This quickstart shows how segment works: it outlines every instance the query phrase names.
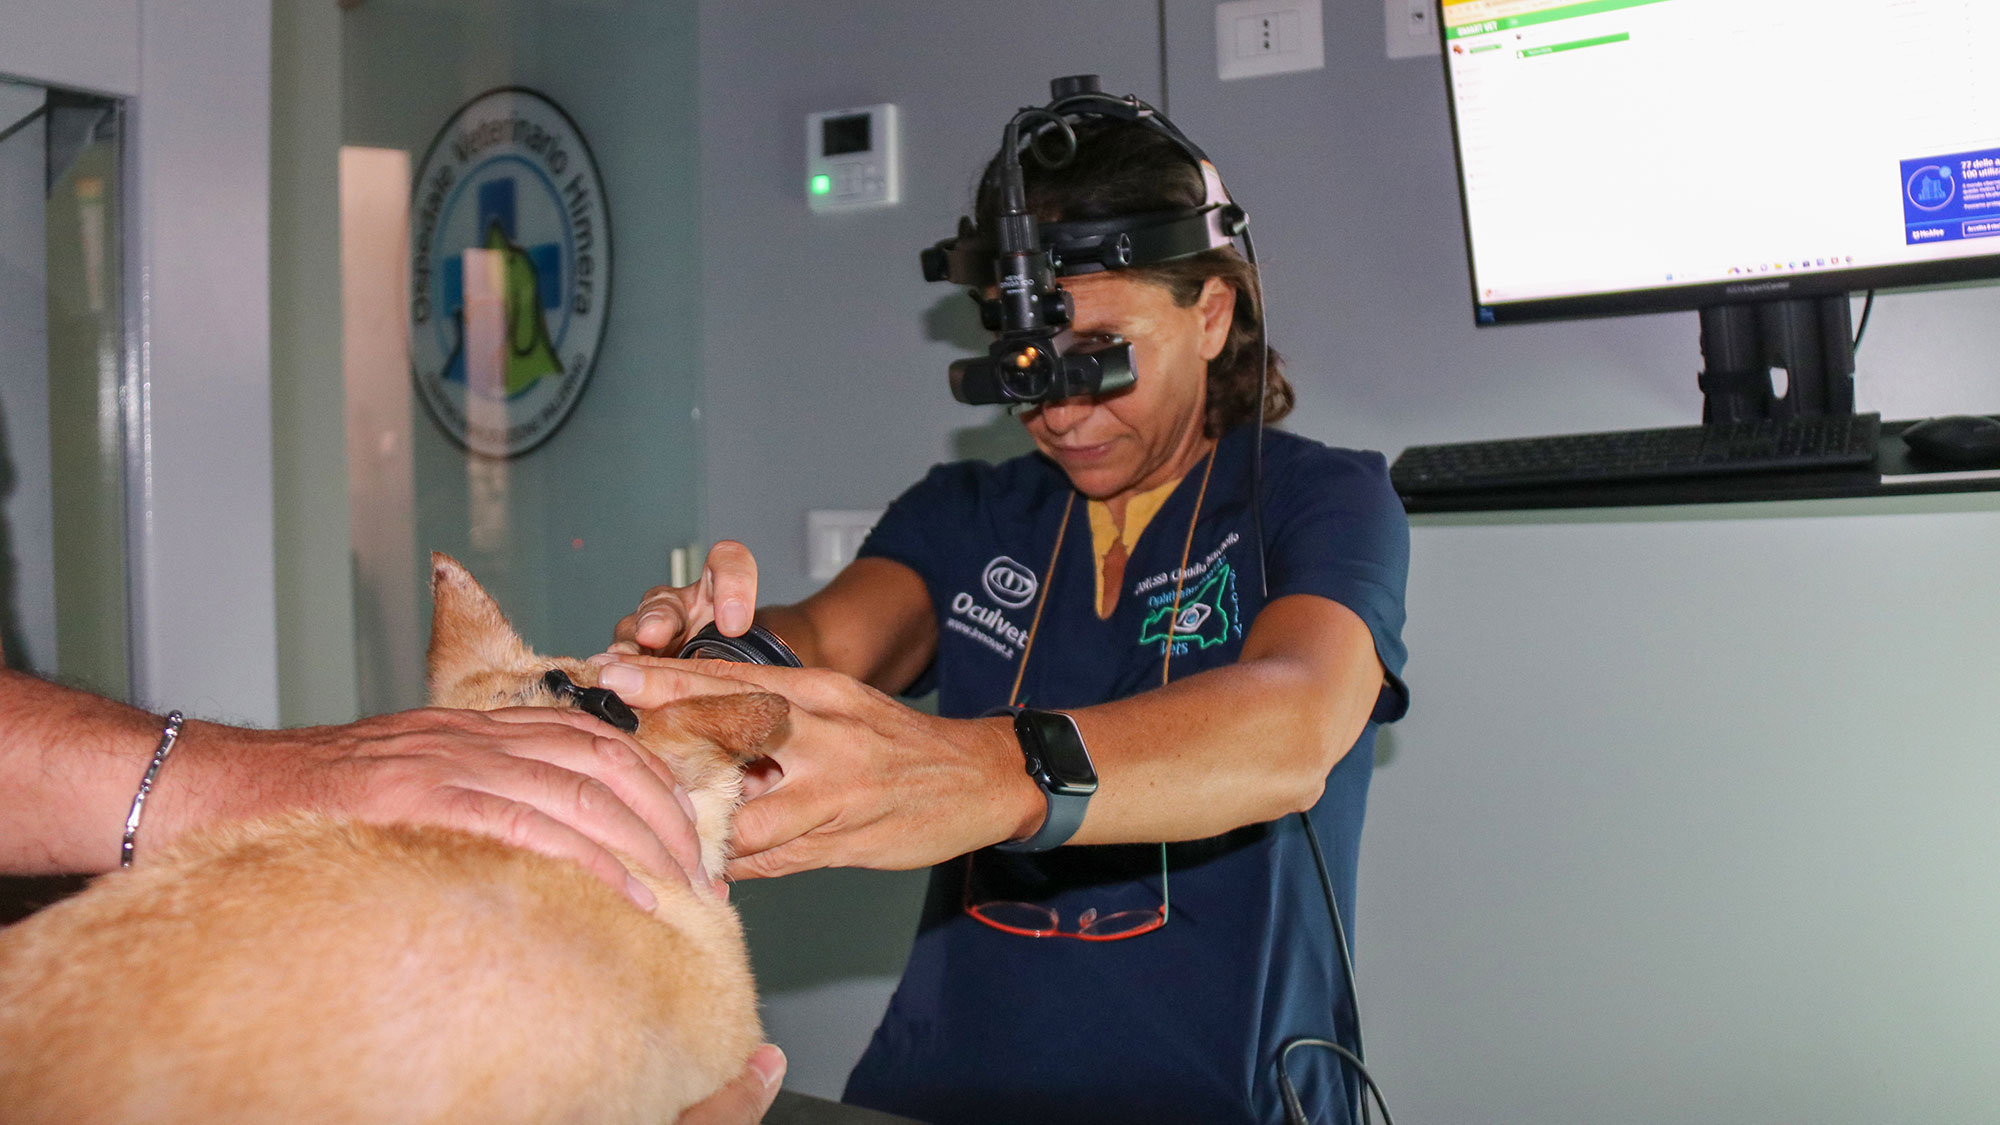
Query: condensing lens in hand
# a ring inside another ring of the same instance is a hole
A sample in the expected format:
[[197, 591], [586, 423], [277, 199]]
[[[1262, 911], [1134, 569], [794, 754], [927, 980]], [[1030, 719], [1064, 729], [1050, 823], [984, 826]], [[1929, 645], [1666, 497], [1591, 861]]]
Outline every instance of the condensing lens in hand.
[[678, 654], [681, 659], [717, 659], [735, 662], [798, 668], [804, 665], [786, 643], [764, 627], [753, 624], [744, 635], [736, 637], [724, 636], [711, 622], [690, 639]]

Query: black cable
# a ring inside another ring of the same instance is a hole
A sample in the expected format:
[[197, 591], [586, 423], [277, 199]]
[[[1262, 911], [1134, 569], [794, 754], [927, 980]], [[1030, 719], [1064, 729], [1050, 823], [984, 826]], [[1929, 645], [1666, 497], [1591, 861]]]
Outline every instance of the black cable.
[[1358, 994], [1348, 942], [1324, 854], [1309, 816], [1304, 812], [1296, 813], [1303, 827], [1327, 902], [1336, 940], [1337, 949], [1354, 1014], [1354, 1050], [1357, 1057], [1365, 1052], [1360, 1029]]
[[[1281, 1051], [1278, 1062], [1281, 1093], [1288, 1121], [1298, 1125], [1310, 1125], [1302, 1103], [1290, 1079], [1285, 1058], [1295, 1049], [1302, 1046], [1312, 1046], [1331, 1050], [1357, 1074], [1383, 1115], [1385, 1125], [1393, 1125], [1393, 1120], [1379, 1087], [1368, 1072], [1358, 1056], [1335, 1042], [1318, 1038], [1302, 1037], [1288, 1042]], [[1365, 1119], [1367, 1109], [1364, 1102], [1361, 1109]]]
[[[1351, 1087], [1344, 1076], [1342, 1083], [1352, 1117], [1367, 1125], [1371, 1120], [1363, 1089], [1381, 1107], [1385, 1125], [1393, 1124], [1381, 1091], [1363, 1064], [1363, 1043], [1356, 978], [1345, 930], [1324, 854], [1308, 813], [1296, 814], [1304, 829], [1328, 909], [1335, 944], [1352, 1008], [1353, 1051], [1326, 1039], [1296, 1038], [1282, 1047], [1277, 1063], [1281, 1096], [1291, 1125], [1309, 1125], [1286, 1065], [1287, 1056], [1298, 1046], [1311, 1045], [1330, 1049], [1351, 1068], [1358, 1080]], [[1257, 552], [1261, 596], [1268, 601], [1268, 569], [1262, 513], [1263, 444], [1270, 358], [1268, 307], [1257, 258], [1246, 220], [1242, 234], [1246, 259], [1251, 268], [1260, 333], [1260, 371], [1253, 437], [1252, 472], [1252, 513]], [[1339, 1020], [1335, 1011], [1336, 1035]]]
[[[1004, 136], [1002, 150], [1003, 154], [1010, 154], [1017, 162], [1019, 155], [1019, 135], [1022, 128], [1034, 123], [1028, 130], [1028, 148], [1042, 167], [1053, 170], [1067, 165], [1076, 156], [1078, 144], [1073, 128], [1060, 114], [1053, 113], [1042, 107], [1029, 107], [1021, 110], [1010, 121]], [[1054, 132], [1064, 147], [1053, 156], [1042, 147], [1043, 138]]]
[[1160, 99], [1158, 109], [1161, 116], [1165, 116], [1169, 113], [1168, 84], [1167, 0], [1158, 0], [1157, 11], [1159, 49]]
[[[1365, 1048], [1362, 1037], [1358, 992], [1348, 941], [1326, 861], [1314, 827], [1307, 813], [1300, 811], [1297, 815], [1304, 830], [1328, 909], [1336, 948], [1352, 1010], [1353, 1050], [1336, 1049], [1341, 1058], [1351, 1063], [1366, 1086], [1375, 1086], [1362, 1065]], [[1361, 1121], [1368, 1122], [1367, 1106], [1358, 1083], [1348, 1101]], [[1290, 1044], [1280, 1053], [1279, 1064], [1281, 1092], [1292, 1085], [1283, 1060], [1290, 1049]], [[1376, 1090], [1376, 1100], [1381, 1101], [1380, 1091]], [[1336, 1011], [1336, 1029], [1339, 1022]]]
[[1851, 350], [1858, 350], [1867, 328], [1875, 296], [1875, 290], [1871, 289], [1867, 292], [1861, 317], [1851, 346]]
[[1268, 568], [1262, 512], [1262, 486], [1263, 448], [1270, 354], [1268, 317], [1261, 274], [1246, 218], [1242, 233], [1247, 263], [1251, 266], [1255, 309], [1258, 320], [1260, 341], [1260, 371], [1254, 424], [1251, 480], [1253, 525], [1256, 543], [1261, 597], [1268, 601]]

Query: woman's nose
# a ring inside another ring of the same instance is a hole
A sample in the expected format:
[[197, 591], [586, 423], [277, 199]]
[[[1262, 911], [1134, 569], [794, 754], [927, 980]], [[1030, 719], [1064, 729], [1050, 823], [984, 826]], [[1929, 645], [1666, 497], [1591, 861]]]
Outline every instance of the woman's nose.
[[1094, 404], [1089, 397], [1073, 397], [1046, 404], [1039, 411], [1042, 421], [1053, 432], [1064, 433], [1072, 429], [1088, 415]]

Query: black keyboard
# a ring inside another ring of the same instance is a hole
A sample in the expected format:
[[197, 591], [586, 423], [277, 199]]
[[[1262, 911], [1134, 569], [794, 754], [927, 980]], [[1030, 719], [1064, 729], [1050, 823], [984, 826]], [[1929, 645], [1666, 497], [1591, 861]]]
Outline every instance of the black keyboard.
[[1402, 494], [1654, 480], [1700, 475], [1867, 466], [1874, 462], [1880, 427], [1879, 413], [1569, 435], [1409, 447], [1391, 467], [1392, 484]]

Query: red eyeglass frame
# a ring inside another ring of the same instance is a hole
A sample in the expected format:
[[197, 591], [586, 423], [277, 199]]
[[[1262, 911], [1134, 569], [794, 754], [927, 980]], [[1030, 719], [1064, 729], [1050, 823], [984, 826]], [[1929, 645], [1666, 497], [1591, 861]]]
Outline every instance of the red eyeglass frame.
[[[1002, 901], [974, 904], [970, 898], [972, 869], [977, 853], [966, 856], [962, 898], [963, 911], [987, 927], [1019, 936], [1034, 938], [1058, 937], [1084, 941], [1105, 942], [1124, 940], [1152, 932], [1165, 926], [1170, 914], [1170, 904], [1166, 846], [1163, 842], [1161, 846], [1162, 872], [1162, 903], [1151, 910], [1120, 911], [1099, 917], [1094, 907], [1087, 909], [1078, 917], [1079, 929], [1075, 931], [1060, 930], [1061, 917], [1054, 909], [1031, 903]], [[1038, 929], [1011, 925], [986, 915], [983, 911], [987, 906], [1004, 906], [1045, 913], [1051, 920], [1052, 928]], [[1092, 934], [1085, 931], [1090, 927], [1113, 918], [1141, 913], [1153, 915], [1152, 920], [1133, 929], [1110, 934]]]

